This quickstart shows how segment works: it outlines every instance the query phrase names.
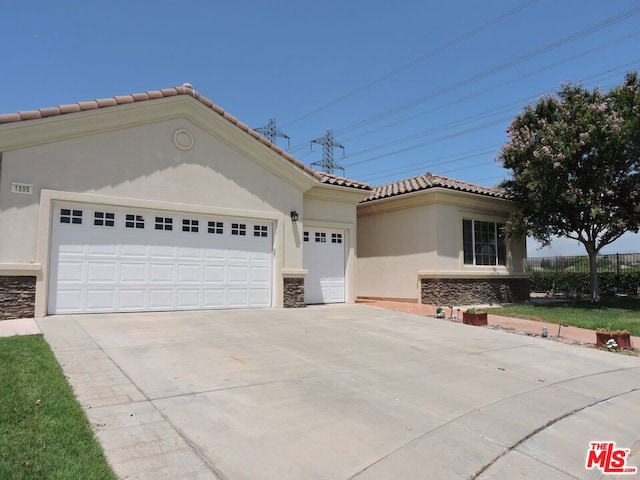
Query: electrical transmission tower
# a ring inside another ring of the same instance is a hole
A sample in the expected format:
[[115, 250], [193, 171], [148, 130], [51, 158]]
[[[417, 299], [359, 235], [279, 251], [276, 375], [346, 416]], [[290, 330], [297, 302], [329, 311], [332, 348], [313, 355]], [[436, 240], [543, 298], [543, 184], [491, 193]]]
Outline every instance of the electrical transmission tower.
[[336, 169], [340, 170], [344, 173], [345, 169], [334, 161], [334, 148], [342, 148], [344, 157], [344, 146], [334, 140], [333, 130], [328, 130], [325, 136], [311, 141], [311, 149], [313, 148], [313, 144], [315, 143], [323, 146], [323, 156], [322, 160], [311, 164], [313, 166], [319, 166], [323, 172], [333, 174]]
[[276, 118], [271, 118], [268, 123], [265, 127], [256, 128], [255, 130], [263, 136], [271, 141], [271, 143], [275, 144], [278, 137], [282, 138], [286, 138], [288, 142], [288, 148], [290, 148], [290, 137], [283, 132], [278, 129], [276, 125]]

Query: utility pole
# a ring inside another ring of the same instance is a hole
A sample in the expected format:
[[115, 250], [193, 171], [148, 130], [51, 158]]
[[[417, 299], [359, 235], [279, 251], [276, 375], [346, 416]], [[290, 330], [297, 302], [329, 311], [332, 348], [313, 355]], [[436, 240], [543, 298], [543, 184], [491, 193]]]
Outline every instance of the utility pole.
[[263, 136], [271, 141], [271, 143], [275, 144], [278, 137], [282, 138], [286, 138], [288, 142], [288, 148], [290, 148], [290, 137], [283, 132], [278, 129], [276, 125], [276, 118], [271, 118], [268, 123], [265, 127], [256, 128], [255, 131], [259, 133]]
[[344, 146], [334, 140], [333, 130], [328, 130], [325, 136], [311, 141], [311, 149], [313, 148], [313, 144], [315, 143], [323, 146], [323, 156], [322, 160], [311, 164], [313, 166], [319, 166], [323, 172], [333, 174], [336, 169], [340, 170], [344, 173], [345, 169], [334, 161], [334, 154], [333, 152], [334, 148], [342, 148], [344, 157]]

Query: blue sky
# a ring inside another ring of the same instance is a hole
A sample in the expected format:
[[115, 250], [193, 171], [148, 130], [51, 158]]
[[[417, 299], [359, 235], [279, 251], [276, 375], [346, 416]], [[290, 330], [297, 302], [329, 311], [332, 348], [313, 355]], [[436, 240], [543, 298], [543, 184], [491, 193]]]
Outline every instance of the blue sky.
[[[494, 159], [504, 141], [507, 124], [525, 105], [569, 80], [607, 89], [621, 82], [626, 72], [640, 69], [640, 4], [635, 0], [602, 0], [432, 1], [261, 1], [225, 2], [203, 1], [3, 0], [0, 28], [3, 33], [0, 111], [5, 113], [174, 86], [189, 82], [208, 98], [254, 128], [266, 125], [270, 118], [276, 118], [278, 128], [291, 137], [291, 152], [306, 164], [321, 160], [322, 149], [309, 143], [332, 129], [346, 151], [335, 150], [336, 160], [345, 167], [345, 175], [374, 185], [429, 172], [489, 186], [499, 183], [508, 174]], [[550, 254], [584, 254], [583, 248], [574, 241], [560, 241], [550, 250], [528, 249], [531, 256]], [[629, 234], [604, 251], [640, 251], [639, 236]], [[287, 149], [286, 140], [277, 143]]]

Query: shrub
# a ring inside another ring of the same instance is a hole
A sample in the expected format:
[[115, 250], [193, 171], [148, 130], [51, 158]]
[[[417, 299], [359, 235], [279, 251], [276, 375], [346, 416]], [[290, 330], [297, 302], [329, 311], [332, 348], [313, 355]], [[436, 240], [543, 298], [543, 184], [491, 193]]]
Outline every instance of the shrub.
[[[548, 292], [554, 289], [557, 292], [584, 294], [589, 294], [590, 290], [590, 278], [589, 273], [566, 271], [555, 272], [551, 271], [532, 271], [530, 279], [530, 288], [532, 292]], [[621, 272], [619, 276], [615, 272], [609, 271], [599, 272], [599, 289], [601, 294], [609, 294], [615, 291], [619, 292], [636, 293], [640, 280], [640, 272]]]

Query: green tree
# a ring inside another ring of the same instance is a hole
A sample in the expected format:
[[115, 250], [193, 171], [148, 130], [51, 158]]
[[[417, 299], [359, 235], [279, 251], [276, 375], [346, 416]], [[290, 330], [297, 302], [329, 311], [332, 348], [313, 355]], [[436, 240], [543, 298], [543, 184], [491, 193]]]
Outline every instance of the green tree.
[[503, 146], [497, 158], [510, 172], [510, 176], [502, 185], [508, 195], [515, 203], [517, 209], [505, 226], [508, 235], [530, 235], [544, 245], [548, 245], [553, 236], [567, 237], [583, 243], [589, 257], [592, 302], [599, 301], [596, 259], [599, 251], [628, 231], [638, 232], [640, 225], [640, 85], [637, 73], [627, 74], [624, 83], [607, 92], [587, 90], [580, 85], [565, 84], [555, 95], [549, 95], [526, 107], [512, 122], [507, 131], [510, 140]]

